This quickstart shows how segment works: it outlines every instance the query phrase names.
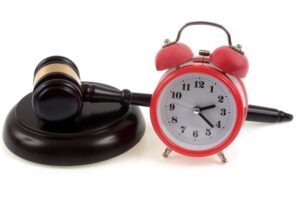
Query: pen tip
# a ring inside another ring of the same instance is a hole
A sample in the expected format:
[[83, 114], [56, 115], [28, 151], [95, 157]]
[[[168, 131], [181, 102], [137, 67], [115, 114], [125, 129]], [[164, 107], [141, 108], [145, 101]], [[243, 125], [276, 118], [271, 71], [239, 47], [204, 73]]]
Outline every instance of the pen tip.
[[280, 122], [286, 122], [294, 120], [293, 119], [293, 115], [283, 112], [281, 112], [281, 118]]

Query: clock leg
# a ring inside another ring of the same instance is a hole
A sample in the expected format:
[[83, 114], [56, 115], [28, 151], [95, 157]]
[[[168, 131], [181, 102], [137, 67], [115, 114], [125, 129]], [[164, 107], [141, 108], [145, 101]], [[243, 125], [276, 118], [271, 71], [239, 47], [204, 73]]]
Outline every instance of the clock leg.
[[217, 154], [218, 156], [221, 160], [223, 164], [227, 163], [228, 161], [226, 157], [222, 151]]
[[170, 148], [166, 148], [162, 155], [164, 158], [167, 158], [170, 154], [172, 151]]

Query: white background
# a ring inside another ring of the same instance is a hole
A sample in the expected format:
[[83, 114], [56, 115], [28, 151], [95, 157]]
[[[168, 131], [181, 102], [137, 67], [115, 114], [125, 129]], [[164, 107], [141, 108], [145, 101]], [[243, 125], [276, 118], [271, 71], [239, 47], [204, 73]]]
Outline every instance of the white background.
[[[137, 146], [119, 157], [100, 163], [77, 167], [51, 167], [32, 163], [19, 158], [7, 150], [3, 142], [0, 143], [0, 199], [155, 199], [295, 199], [299, 199], [300, 171], [299, 155], [300, 151], [299, 110], [299, 58], [300, 34], [299, 23], [300, 15], [298, 1], [243, 1], [235, 0], [217, 1], [213, 0], [181, 1], [120, 1], [64, 1], [60, 0], [42, 1], [10, 1], [0, 1], [0, 85], [1, 91], [0, 106], [0, 124], [3, 125], [7, 113], [24, 95], [32, 90], [33, 70], [40, 60], [51, 55], [63, 55], [73, 60], [80, 69], [82, 80], [97, 81], [113, 85], [121, 89], [128, 88], [136, 92], [153, 92], [163, 72], [157, 72], [154, 65], [154, 59], [165, 38], [175, 39], [178, 29], [187, 22], [197, 20], [205, 20], [219, 23], [228, 28], [232, 35], [234, 44], [241, 43], [250, 63], [250, 70], [245, 80], [250, 103], [278, 108], [294, 114], [295, 120], [290, 123], [272, 125], [266, 124], [246, 123], [237, 139], [225, 151], [229, 162], [225, 165], [221, 165], [217, 156], [202, 158], [190, 158], [173, 153], [167, 161], [160, 156], [165, 147], [155, 134], [150, 121], [148, 108], [143, 108], [147, 126], [145, 136]], [[188, 44], [196, 51], [200, 49], [213, 49], [226, 43], [226, 37], [222, 31], [208, 27], [194, 27], [186, 30], [183, 34], [182, 41]]]

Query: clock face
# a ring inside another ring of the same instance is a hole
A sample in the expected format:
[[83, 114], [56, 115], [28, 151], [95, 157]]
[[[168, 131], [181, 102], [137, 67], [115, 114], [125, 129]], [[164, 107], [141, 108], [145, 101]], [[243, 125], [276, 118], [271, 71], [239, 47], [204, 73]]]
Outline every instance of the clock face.
[[230, 137], [236, 124], [237, 116], [237, 108], [236, 101], [231, 89], [222, 81], [211, 73], [196, 72], [190, 71], [187, 73], [183, 73], [170, 80], [161, 90], [156, 103], [156, 111], [157, 121], [164, 137], [165, 137], [175, 145], [187, 150], [196, 151], [208, 150], [221, 144]]

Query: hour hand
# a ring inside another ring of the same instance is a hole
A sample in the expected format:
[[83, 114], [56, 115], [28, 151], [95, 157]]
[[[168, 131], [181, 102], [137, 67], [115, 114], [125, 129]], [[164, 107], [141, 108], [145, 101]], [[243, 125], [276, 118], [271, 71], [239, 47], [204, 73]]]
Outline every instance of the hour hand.
[[203, 107], [199, 107], [200, 112], [206, 110], [211, 109], [216, 107], [216, 105], [212, 104], [214, 105], [211, 105]]

